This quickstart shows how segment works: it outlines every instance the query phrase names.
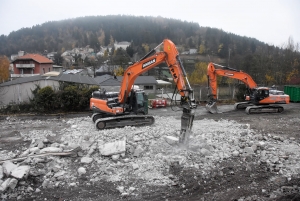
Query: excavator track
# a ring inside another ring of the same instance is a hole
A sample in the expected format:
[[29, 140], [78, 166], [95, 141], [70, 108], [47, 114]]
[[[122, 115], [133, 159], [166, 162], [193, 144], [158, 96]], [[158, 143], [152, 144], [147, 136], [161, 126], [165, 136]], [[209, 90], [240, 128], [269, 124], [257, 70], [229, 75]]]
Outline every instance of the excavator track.
[[100, 130], [107, 129], [122, 127], [129, 126], [148, 126], [152, 125], [155, 121], [154, 117], [150, 115], [128, 115], [124, 116], [110, 117], [97, 119], [95, 122], [95, 125], [96, 129]]
[[247, 114], [268, 113], [282, 113], [284, 110], [285, 109], [281, 106], [277, 106], [268, 105], [264, 106], [248, 106], [245, 111]]
[[242, 109], [246, 109], [247, 107], [254, 106], [252, 103], [248, 102], [239, 102], [234, 104], [234, 109], [237, 110]]
[[103, 116], [105, 115], [98, 113], [94, 113], [91, 118], [94, 124], [98, 119], [105, 117]]

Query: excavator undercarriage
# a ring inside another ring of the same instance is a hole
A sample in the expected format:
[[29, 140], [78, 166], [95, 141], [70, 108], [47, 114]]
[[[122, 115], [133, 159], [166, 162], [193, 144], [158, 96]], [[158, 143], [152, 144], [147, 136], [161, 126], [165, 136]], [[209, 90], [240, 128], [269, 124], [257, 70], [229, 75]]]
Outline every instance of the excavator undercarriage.
[[[234, 108], [235, 110], [244, 109], [247, 114], [251, 114], [266, 113], [281, 113], [284, 111], [284, 107], [277, 105], [255, 105], [250, 102], [240, 102], [234, 104]], [[217, 106], [217, 102], [215, 101], [213, 101], [206, 104], [206, 110], [212, 114], [221, 113], [218, 109]]]
[[239, 102], [234, 104], [234, 109], [236, 110], [241, 109], [245, 109], [245, 111], [247, 114], [264, 113], [281, 113], [285, 110], [284, 109], [282, 106], [276, 105], [255, 105], [250, 102]]
[[[148, 126], [152, 125], [155, 121], [154, 117], [150, 115], [125, 115], [123, 116], [112, 117], [100, 118], [99, 119], [91, 118], [96, 121], [94, 121], [96, 129], [100, 130], [105, 129], [115, 128], [129, 126]], [[95, 116], [98, 114], [94, 114]]]

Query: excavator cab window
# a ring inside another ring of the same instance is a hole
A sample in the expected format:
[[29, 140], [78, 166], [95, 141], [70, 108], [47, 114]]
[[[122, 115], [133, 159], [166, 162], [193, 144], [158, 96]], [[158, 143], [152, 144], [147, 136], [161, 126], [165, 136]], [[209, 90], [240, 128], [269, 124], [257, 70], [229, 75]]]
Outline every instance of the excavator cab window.
[[265, 89], [263, 89], [259, 91], [261, 93], [259, 93], [261, 98], [264, 98], [269, 96], [269, 91]]
[[133, 112], [137, 113], [141, 113], [146, 114], [148, 113], [148, 107], [147, 105], [148, 99], [145, 93], [143, 92], [145, 91], [140, 91], [135, 93], [136, 95], [136, 110]]
[[260, 100], [262, 100], [269, 96], [269, 90], [267, 89], [257, 89], [259, 90], [255, 90], [254, 93], [254, 99], [257, 104]]
[[250, 98], [251, 102], [255, 103], [253, 104], [258, 104], [260, 100], [261, 100], [269, 96], [269, 91], [265, 89], [259, 89], [255, 88], [257, 89], [252, 89], [252, 93], [250, 94]]
[[133, 89], [129, 95], [127, 104], [130, 105], [131, 105], [131, 112], [136, 113], [136, 114], [139, 113], [147, 114], [148, 112], [148, 106], [146, 106], [147, 104], [148, 99], [144, 92], [145, 91], [134, 91]]
[[144, 103], [144, 93], [137, 93], [136, 95], [138, 108], [143, 107]]

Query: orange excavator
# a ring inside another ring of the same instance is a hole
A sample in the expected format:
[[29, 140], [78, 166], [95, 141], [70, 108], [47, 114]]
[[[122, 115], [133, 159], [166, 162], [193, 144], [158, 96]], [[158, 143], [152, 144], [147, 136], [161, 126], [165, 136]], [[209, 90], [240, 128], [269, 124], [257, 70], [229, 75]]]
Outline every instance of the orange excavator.
[[124, 73], [124, 75], [119, 92], [113, 92], [99, 91], [93, 92], [92, 98], [90, 100], [90, 108], [93, 112], [92, 119], [95, 124], [97, 129], [102, 129], [129, 126], [144, 126], [154, 124], [154, 117], [150, 115], [147, 115], [147, 97], [144, 91], [133, 87], [136, 79], [139, 75], [153, 68], [164, 61], [168, 66], [171, 74], [176, 85], [177, 89], [181, 96], [181, 100], [180, 105], [183, 110], [181, 126], [181, 131], [184, 135], [185, 131], [191, 129], [194, 117], [194, 110], [196, 107], [195, 101], [193, 98], [193, 91], [189, 83], [185, 70], [179, 57], [179, 54], [174, 43], [170, 39], [166, 39], [159, 45], [153, 49], [137, 62], [128, 68]]
[[[231, 78], [240, 80], [245, 84], [247, 88], [247, 92], [245, 95], [245, 102], [234, 103], [234, 109], [242, 109], [246, 108], [245, 110], [247, 114], [260, 113], [280, 113], [284, 111], [283, 107], [277, 104], [287, 104], [291, 101], [289, 95], [284, 94], [284, 92], [268, 88], [269, 87], [258, 87], [252, 77], [246, 73], [238, 70], [213, 63], [209, 63], [207, 71], [209, 92], [208, 97], [209, 97], [209, 101], [206, 106], [206, 109], [211, 113], [218, 113], [217, 104], [216, 106], [217, 98], [217, 76], [223, 76]], [[220, 68], [215, 68], [216, 65]]]

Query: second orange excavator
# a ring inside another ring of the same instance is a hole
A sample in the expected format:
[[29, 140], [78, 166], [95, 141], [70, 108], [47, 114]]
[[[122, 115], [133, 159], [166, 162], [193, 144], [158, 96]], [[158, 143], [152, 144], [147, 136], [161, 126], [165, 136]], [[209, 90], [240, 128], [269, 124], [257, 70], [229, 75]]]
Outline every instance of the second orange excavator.
[[[206, 106], [206, 109], [211, 113], [218, 113], [218, 109], [216, 104], [217, 100], [217, 76], [223, 76], [231, 78], [240, 80], [245, 84], [247, 88], [247, 92], [245, 95], [245, 102], [235, 103], [234, 108], [237, 109], [241, 109], [246, 108], [245, 110], [247, 114], [260, 113], [280, 113], [284, 111], [284, 108], [277, 104], [287, 104], [291, 101], [289, 95], [284, 94], [284, 92], [276, 90], [273, 90], [267, 87], [259, 87], [255, 82], [250, 75], [242, 71], [227, 67], [217, 64], [210, 62], [208, 66], [207, 72], [209, 89], [209, 101]], [[216, 65], [219, 68], [215, 68]]]

